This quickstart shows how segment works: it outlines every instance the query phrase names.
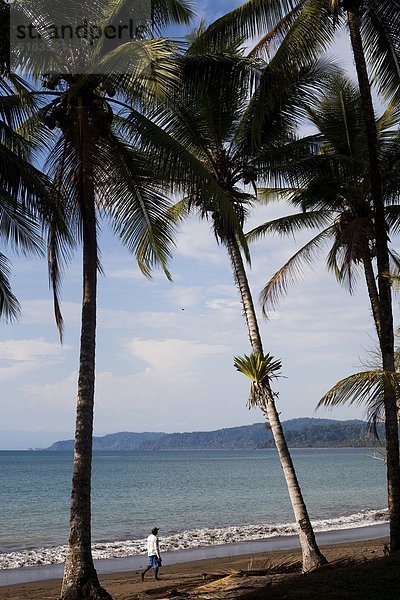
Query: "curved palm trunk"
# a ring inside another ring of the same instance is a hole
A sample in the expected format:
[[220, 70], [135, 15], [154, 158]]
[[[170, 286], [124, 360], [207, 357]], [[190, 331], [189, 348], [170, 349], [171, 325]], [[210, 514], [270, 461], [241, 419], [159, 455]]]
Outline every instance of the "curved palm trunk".
[[[393, 319], [391, 289], [390, 282], [386, 275], [389, 271], [389, 256], [387, 242], [387, 232], [384, 209], [383, 189], [379, 163], [378, 140], [370, 86], [362, 41], [360, 23], [360, 0], [353, 0], [347, 10], [347, 19], [355, 62], [363, 108], [369, 156], [371, 190], [375, 215], [375, 228], [379, 299], [380, 334], [380, 345], [383, 370], [395, 373]], [[386, 383], [384, 391], [387, 464], [388, 501], [390, 520], [390, 546], [391, 552], [400, 551], [400, 471], [397, 404], [395, 391], [392, 385]]]
[[[97, 278], [97, 237], [93, 179], [90, 167], [84, 168], [85, 141], [81, 139], [81, 171], [80, 175], [83, 251], [83, 293], [80, 348], [80, 357], [76, 413], [76, 425], [73, 468], [69, 545], [65, 565], [60, 600], [112, 600], [111, 596], [101, 587], [94, 566], [91, 549], [91, 482], [95, 371], [96, 313]], [[84, 118], [84, 110], [81, 106], [81, 117]]]
[[[279, 416], [271, 389], [268, 382], [263, 389], [263, 394], [266, 398], [266, 414], [269, 421], [283, 471], [296, 521], [302, 553], [303, 567], [303, 572], [307, 572], [327, 563], [325, 558], [319, 550], [298, 481], [290, 453], [283, 432]], [[240, 293], [248, 330], [252, 351], [263, 355], [263, 348], [253, 301], [242, 257], [236, 240], [232, 239], [227, 242], [227, 247], [236, 280]]]

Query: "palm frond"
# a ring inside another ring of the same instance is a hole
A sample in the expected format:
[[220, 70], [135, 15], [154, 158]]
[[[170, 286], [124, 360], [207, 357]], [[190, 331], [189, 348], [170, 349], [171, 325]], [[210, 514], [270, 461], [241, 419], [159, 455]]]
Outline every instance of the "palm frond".
[[365, 51], [371, 65], [375, 83], [380, 94], [384, 95], [388, 98], [399, 97], [400, 87], [400, 49], [398, 41], [398, 33], [400, 26], [400, 12], [397, 3], [390, 0], [368, 1], [363, 7], [361, 27]]
[[124, 145], [121, 140], [114, 137], [110, 143], [110, 148], [114, 151], [114, 155], [109, 157], [108, 175], [110, 183], [105, 185], [104, 192], [104, 206], [108, 213], [108, 195], [112, 198], [109, 213], [113, 229], [131, 252], [135, 253], [140, 268], [146, 276], [150, 276], [152, 268], [157, 264], [161, 266], [168, 278], [170, 278], [167, 264], [171, 256], [171, 249], [174, 244], [174, 222], [169, 212], [170, 202], [162, 193], [162, 187], [148, 168], [144, 157]]
[[193, 3], [186, 0], [151, 0], [151, 7], [152, 21], [157, 31], [161, 31], [164, 28], [175, 23], [180, 24], [189, 25], [195, 15]]
[[[264, 36], [264, 46], [262, 42], [257, 45], [259, 54], [262, 49], [266, 55], [273, 56], [279, 69], [284, 69], [286, 65], [299, 66], [315, 61], [329, 46], [334, 38], [340, 23], [332, 19], [330, 8], [325, 0], [304, 1], [299, 0], [292, 11], [287, 11], [283, 18], [271, 28], [259, 32]], [[339, 22], [344, 21], [340, 15]]]
[[395, 389], [397, 398], [400, 398], [400, 377], [398, 373], [388, 372], [381, 369], [377, 369], [370, 371], [365, 371], [353, 374], [337, 382], [319, 401], [317, 408], [326, 407], [333, 407], [348, 404], [364, 405], [368, 408], [375, 406], [381, 402], [385, 387], [387, 386]]
[[40, 230], [40, 225], [35, 215], [31, 213], [9, 193], [4, 188], [0, 188], [0, 237], [4, 243], [10, 245], [13, 250], [18, 253], [42, 255], [44, 250]]
[[297, 18], [301, 12], [307, 0], [302, 0], [291, 10], [287, 12], [279, 22], [259, 40], [249, 53], [249, 56], [265, 56], [268, 60], [273, 52], [273, 50], [275, 45], [279, 44], [291, 30]]
[[393, 234], [397, 234], [400, 230], [400, 205], [390, 205], [385, 207], [385, 214], [388, 225]]
[[339, 282], [346, 285], [350, 293], [353, 293], [356, 274], [356, 266], [362, 263], [365, 256], [369, 255], [370, 251], [370, 242], [373, 237], [373, 226], [370, 218], [360, 217], [354, 217], [342, 227], [337, 222], [335, 239], [327, 258], [327, 264], [328, 270], [332, 271]]
[[16, 297], [12, 292], [9, 278], [10, 272], [8, 259], [4, 255], [0, 253], [0, 319], [7, 322], [11, 322], [18, 318], [21, 311], [20, 306]]
[[390, 249], [389, 250], [390, 268], [391, 274], [398, 275], [400, 274], [400, 257], [394, 250]]
[[231, 43], [235, 42], [239, 39], [253, 39], [271, 29], [284, 18], [287, 13], [292, 11], [298, 3], [294, 0], [249, 0], [237, 8], [221, 17], [211, 24], [197, 39], [194, 51], [200, 54], [210, 48], [216, 47], [219, 48], [228, 42]]
[[242, 137], [250, 137], [251, 142], [257, 147], [265, 146], [275, 148], [281, 140], [287, 140], [290, 134], [306, 114], [304, 107], [307, 103], [315, 104], [337, 68], [330, 60], [322, 59], [298, 66], [287, 64], [283, 67], [275, 56], [272, 60], [262, 71], [256, 92], [248, 104], [242, 120]]
[[226, 232], [238, 232], [240, 244], [248, 256], [248, 250], [240, 222], [230, 199], [206, 163], [193, 147], [193, 139], [188, 146], [186, 136], [193, 132], [193, 127], [189, 125], [187, 132], [182, 124], [179, 129], [175, 129], [176, 121], [170, 114], [161, 115], [158, 123], [132, 108], [130, 117], [124, 120], [120, 119], [119, 126], [122, 131], [129, 132], [133, 145], [138, 145], [147, 156], [155, 171], [177, 191], [191, 197], [195, 197], [199, 206], [209, 206], [211, 211], [217, 211], [220, 215]]
[[274, 309], [278, 304], [281, 297], [287, 293], [289, 285], [301, 281], [304, 276], [304, 265], [311, 265], [322, 250], [324, 245], [334, 234], [334, 227], [328, 227], [321, 232], [299, 250], [276, 272], [263, 289], [260, 295], [260, 299], [264, 315], [267, 316], [269, 311]]
[[[288, 235], [296, 236], [295, 234], [305, 229], [319, 228], [324, 227], [332, 223], [332, 215], [331, 211], [325, 210], [319, 210], [293, 214], [275, 219], [258, 226], [246, 234], [246, 239], [250, 242], [254, 242], [269, 234]], [[286, 190], [290, 195], [291, 191], [283, 189], [283, 194]]]

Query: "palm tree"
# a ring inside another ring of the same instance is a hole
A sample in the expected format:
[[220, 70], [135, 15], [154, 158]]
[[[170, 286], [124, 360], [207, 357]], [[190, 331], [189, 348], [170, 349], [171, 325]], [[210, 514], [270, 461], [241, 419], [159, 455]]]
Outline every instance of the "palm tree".
[[[251, 206], [256, 200], [255, 191], [257, 182], [262, 175], [269, 149], [287, 134], [295, 119], [293, 115], [302, 97], [313, 94], [314, 86], [320, 86], [327, 68], [326, 64], [305, 67], [299, 71], [276, 72], [273, 62], [261, 70], [261, 62], [254, 70], [252, 62], [239, 55], [236, 46], [226, 45], [219, 52], [198, 56], [190, 49], [182, 59], [183, 73], [180, 91], [163, 110], [152, 115], [165, 134], [164, 150], [155, 144], [155, 136], [146, 131], [136, 135], [144, 150], [154, 155], [156, 172], [162, 172], [174, 185], [175, 193], [181, 192], [185, 198], [174, 207], [178, 219], [193, 211], [211, 222], [217, 242], [225, 246], [230, 259], [235, 282], [239, 290], [254, 360], [265, 365], [267, 375], [254, 387], [257, 404], [267, 415], [284, 472], [297, 524], [303, 555], [303, 570], [310, 571], [326, 562], [317, 545], [310, 521], [283, 432], [271, 386], [256, 314], [242, 253], [249, 259], [247, 247], [242, 238], [242, 227]], [[262, 150], [254, 153], [251, 141], [256, 122], [261, 128]], [[227, 203], [233, 208], [237, 223], [228, 220], [224, 212]], [[196, 173], [206, 173], [207, 187], [194, 177]]]
[[[319, 130], [318, 134], [293, 142], [281, 150], [276, 165], [276, 172], [286, 179], [288, 187], [277, 192], [296, 206], [301, 207], [303, 212], [269, 222], [253, 230], [248, 237], [254, 239], [269, 232], [284, 234], [293, 233], [303, 228], [317, 228], [320, 232], [299, 250], [269, 281], [262, 293], [264, 310], [273, 305], [288, 286], [291, 280], [300, 278], [302, 264], [309, 263], [322, 251], [328, 242], [332, 245], [327, 257], [328, 268], [334, 272], [338, 280], [352, 289], [357, 268], [361, 266], [365, 277], [374, 321], [379, 342], [383, 337], [382, 313], [380, 309], [380, 293], [376, 284], [377, 275], [374, 269], [378, 253], [376, 241], [376, 213], [374, 209], [367, 140], [363, 120], [361, 95], [351, 82], [342, 77], [337, 77], [329, 94], [316, 106], [308, 107], [309, 118]], [[382, 190], [386, 202], [385, 213], [387, 231], [397, 232], [399, 225], [398, 197], [400, 189], [399, 115], [398, 106], [389, 106], [384, 113], [376, 122], [382, 178]], [[382, 365], [383, 373], [388, 374], [381, 381], [384, 390], [393, 385], [393, 373]], [[398, 271], [400, 264], [397, 254], [389, 249], [392, 270]], [[324, 399], [329, 397], [331, 404], [337, 403], [329, 392]], [[274, 192], [270, 189], [265, 191], [267, 198]], [[397, 386], [393, 386], [395, 396], [397, 400]], [[394, 504], [389, 504], [391, 511]]]
[[[48, 228], [52, 219], [54, 226], [57, 222], [59, 230], [63, 215], [57, 213], [55, 203], [51, 201], [50, 182], [28, 161], [32, 150], [30, 144], [18, 129], [35, 109], [35, 104], [29, 100], [30, 88], [21, 78], [10, 73], [5, 63], [0, 74], [0, 235], [2, 242], [16, 252], [21, 252], [25, 255], [32, 254], [43, 255], [44, 251], [40, 221]], [[9, 262], [6, 256], [0, 252], [0, 318], [12, 322], [20, 313], [20, 305], [12, 291], [9, 279]]]
[[[110, 221], [114, 231], [131, 252], [135, 253], [144, 271], [149, 272], [153, 264], [160, 263], [165, 270], [172, 238], [172, 229], [162, 216], [166, 208], [166, 200], [163, 196], [161, 184], [147, 167], [145, 157], [120, 135], [111, 102], [98, 87], [88, 89], [86, 85], [60, 77], [57, 84], [63, 88], [56, 100], [43, 108], [44, 123], [59, 130], [47, 162], [48, 171], [59, 185], [59, 196], [67, 208], [67, 215], [77, 239], [82, 241], [83, 287], [80, 352], [71, 508], [70, 536], [61, 595], [61, 599], [110, 597], [100, 588], [91, 555], [90, 500], [95, 370], [96, 306], [97, 295], [97, 272], [100, 267], [98, 249], [97, 232], [101, 218]], [[55, 288], [56, 314], [60, 327], [61, 321], [58, 306], [57, 289], [59, 284], [60, 268], [57, 249], [51, 239], [50, 250], [50, 271]], [[76, 86], [73, 94], [67, 96], [64, 91], [71, 90], [72, 85]], [[138, 241], [143, 236], [148, 239], [139, 246]]]
[[[390, 263], [388, 248], [377, 134], [368, 65], [372, 72], [372, 78], [381, 93], [398, 97], [400, 92], [400, 46], [398, 42], [398, 33], [400, 26], [400, 13], [397, 0], [250, 0], [242, 6], [217, 20], [209, 29], [208, 34], [202, 39], [202, 44], [216, 44], [220, 40], [234, 40], [239, 36], [247, 38], [263, 36], [254, 50], [255, 53], [272, 52], [278, 47], [276, 54], [282, 65], [300, 62], [319, 55], [321, 51], [326, 50], [341, 26], [345, 24], [349, 32], [362, 102], [364, 125], [367, 137], [368, 153], [375, 226], [376, 252], [378, 276], [379, 308], [381, 326], [380, 347], [384, 370], [393, 373], [395, 369], [392, 299], [390, 282], [386, 276]], [[390, 549], [394, 552], [400, 550], [400, 468], [395, 389], [388, 384], [385, 388], [385, 423], [388, 458], [387, 462], [388, 496], [391, 530]]]
[[[319, 229], [318, 234], [297, 251], [269, 281], [262, 292], [262, 302], [265, 314], [274, 306], [291, 282], [301, 277], [302, 266], [316, 259], [324, 250], [328, 243], [333, 244], [327, 256], [327, 268], [352, 292], [357, 274], [357, 267], [362, 267], [365, 278], [378, 339], [381, 335], [379, 300], [374, 263], [376, 259], [376, 248], [374, 236], [374, 213], [372, 204], [367, 143], [363, 121], [360, 92], [344, 74], [337, 74], [331, 81], [329, 90], [319, 102], [306, 108], [308, 119], [317, 129], [318, 133], [293, 141], [277, 150], [274, 165], [271, 159], [271, 175], [286, 181], [285, 187], [260, 189], [260, 195], [266, 201], [277, 196], [294, 206], [301, 208], [301, 212], [273, 220], [257, 227], [247, 234], [247, 240], [253, 241], [269, 233], [292, 235], [302, 229]], [[376, 122], [383, 179], [387, 227], [394, 233], [398, 231], [400, 212], [397, 202], [400, 189], [400, 159], [399, 142], [400, 112], [396, 106], [390, 105]], [[400, 265], [399, 258], [393, 250], [389, 250], [392, 270], [398, 270]]]
[[[0, 26], [1, 30], [0, 53], [0, 237], [5, 246], [10, 246], [12, 250], [29, 254], [43, 254], [43, 243], [41, 237], [40, 218], [47, 226], [51, 218], [55, 224], [59, 219], [54, 210], [49, 193], [49, 181], [29, 161], [32, 147], [18, 129], [35, 110], [35, 104], [29, 96], [30, 86], [18, 76], [10, 72], [9, 57], [9, 5], [0, 0]], [[0, 253], [0, 319], [10, 322], [20, 315], [20, 306], [11, 288], [9, 277], [10, 273], [9, 260], [4, 254]]]
[[[395, 353], [396, 374], [388, 373], [382, 369], [379, 351], [370, 350], [368, 360], [364, 361], [365, 370], [353, 374], [339, 381], [325, 393], [318, 403], [317, 408], [323, 407], [332, 408], [346, 404], [356, 404], [365, 407], [369, 427], [376, 439], [380, 442], [378, 427], [384, 420], [385, 407], [384, 402], [384, 387], [386, 383], [393, 386], [396, 392], [399, 421], [400, 419], [400, 350], [397, 346]], [[390, 274], [391, 279], [395, 287], [399, 287], [400, 275]], [[384, 454], [383, 459], [386, 463], [386, 455]], [[400, 333], [398, 328], [396, 334]]]
[[324, 407], [332, 408], [336, 406], [357, 404], [366, 407], [369, 425], [375, 435], [375, 437], [379, 439], [377, 428], [378, 423], [381, 422], [384, 416], [384, 403], [383, 399], [384, 387], [388, 383], [394, 387], [396, 391], [396, 397], [399, 405], [400, 399], [400, 377], [398, 367], [398, 354], [396, 357], [396, 367], [397, 369], [395, 374], [386, 372], [380, 368], [372, 370], [367, 370], [352, 374], [336, 383], [332, 388], [325, 393], [318, 403], [317, 408]]
[[[132, 144], [123, 131], [119, 114], [121, 106], [139, 108], [144, 105], [157, 102], [174, 84], [173, 44], [161, 39], [149, 39], [144, 35], [117, 45], [106, 54], [100, 41], [86, 52], [71, 45], [64, 54], [56, 53], [50, 44], [45, 60], [53, 64], [50, 75], [42, 73], [43, 54], [36, 56], [20, 49], [17, 57], [25, 68], [37, 78], [42, 77], [42, 89], [38, 95], [44, 104], [32, 120], [45, 131], [40, 149], [47, 152], [45, 170], [54, 182], [56, 202], [63, 205], [67, 221], [75, 239], [82, 242], [83, 290], [79, 367], [69, 543], [60, 598], [66, 600], [111, 598], [100, 585], [91, 554], [91, 480], [96, 334], [97, 273], [100, 268], [97, 233], [101, 220], [107, 220], [127, 248], [135, 254], [144, 273], [148, 275], [155, 264], [160, 264], [168, 275], [166, 266], [173, 238], [172, 222], [166, 217], [167, 201], [162, 191], [164, 183], [149, 169], [146, 156]], [[63, 262], [55, 226], [49, 233], [49, 267], [54, 293], [56, 320], [62, 333], [62, 320], [58, 297]], [[175, 0], [164, 2], [158, 0], [151, 5], [154, 27], [174, 22], [187, 22], [191, 13], [183, 1]], [[90, 6], [91, 17], [104, 27], [113, 19], [118, 20], [128, 3], [110, 3], [105, 6]], [[36, 22], [39, 28], [51, 25], [53, 7], [45, 3]], [[82, 22], [89, 10], [88, 3], [75, 3], [73, 9], [80, 12]], [[68, 10], [65, 16], [68, 23]]]

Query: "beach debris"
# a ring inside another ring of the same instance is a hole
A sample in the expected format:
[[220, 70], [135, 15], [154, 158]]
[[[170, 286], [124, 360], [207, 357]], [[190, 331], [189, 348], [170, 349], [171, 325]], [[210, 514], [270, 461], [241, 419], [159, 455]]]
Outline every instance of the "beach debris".
[[216, 580], [188, 590], [189, 598], [199, 600], [235, 600], [243, 597], [247, 594], [268, 587], [273, 584], [271, 579], [266, 581], [265, 576], [260, 577], [256, 576], [250, 576], [242, 571], [227, 575]]

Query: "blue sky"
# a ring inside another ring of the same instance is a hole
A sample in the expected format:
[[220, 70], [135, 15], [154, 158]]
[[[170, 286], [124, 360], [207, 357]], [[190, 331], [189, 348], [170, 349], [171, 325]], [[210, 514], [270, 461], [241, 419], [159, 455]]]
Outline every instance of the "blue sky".
[[[130, 256], [105, 227], [101, 235], [102, 260], [105, 276], [99, 277], [95, 435], [121, 431], [183, 431], [206, 430], [252, 423], [263, 419], [260, 411], [246, 409], [249, 382], [233, 369], [233, 356], [250, 352], [242, 311], [224, 249], [217, 246], [207, 223], [201, 223], [194, 218], [182, 226], [171, 266], [173, 284], [157, 271], [151, 281], [143, 277]], [[0, 362], [1, 400], [0, 449], [43, 447], [58, 439], [73, 437], [75, 422], [75, 401], [78, 362], [81, 289], [80, 251], [64, 276], [62, 293], [65, 334], [64, 345], [60, 345], [54, 322], [45, 261], [12, 257], [12, 286], [22, 305], [22, 316], [17, 324], [0, 326]], [[360, 360], [376, 343], [364, 284], [361, 278], [353, 296], [338, 286], [321, 261], [306, 275], [303, 283], [296, 286], [268, 321], [260, 320], [265, 349], [283, 361], [283, 377], [275, 386], [279, 394], [279, 408], [282, 420], [302, 416], [328, 416], [341, 419], [363, 417], [362, 408], [341, 408], [329, 413], [313, 411], [321, 395], [339, 379], [360, 368]], [[256, 301], [264, 283], [307, 238], [301, 235], [297, 240], [269, 238], [253, 246], [253, 266], [249, 275]], [[210, 20], [234, 5], [230, 2], [202, 3], [201, 12]], [[283, 206], [257, 210], [248, 227], [287, 212]], [[351, 59], [346, 44], [338, 43], [336, 53], [351, 67]]]

